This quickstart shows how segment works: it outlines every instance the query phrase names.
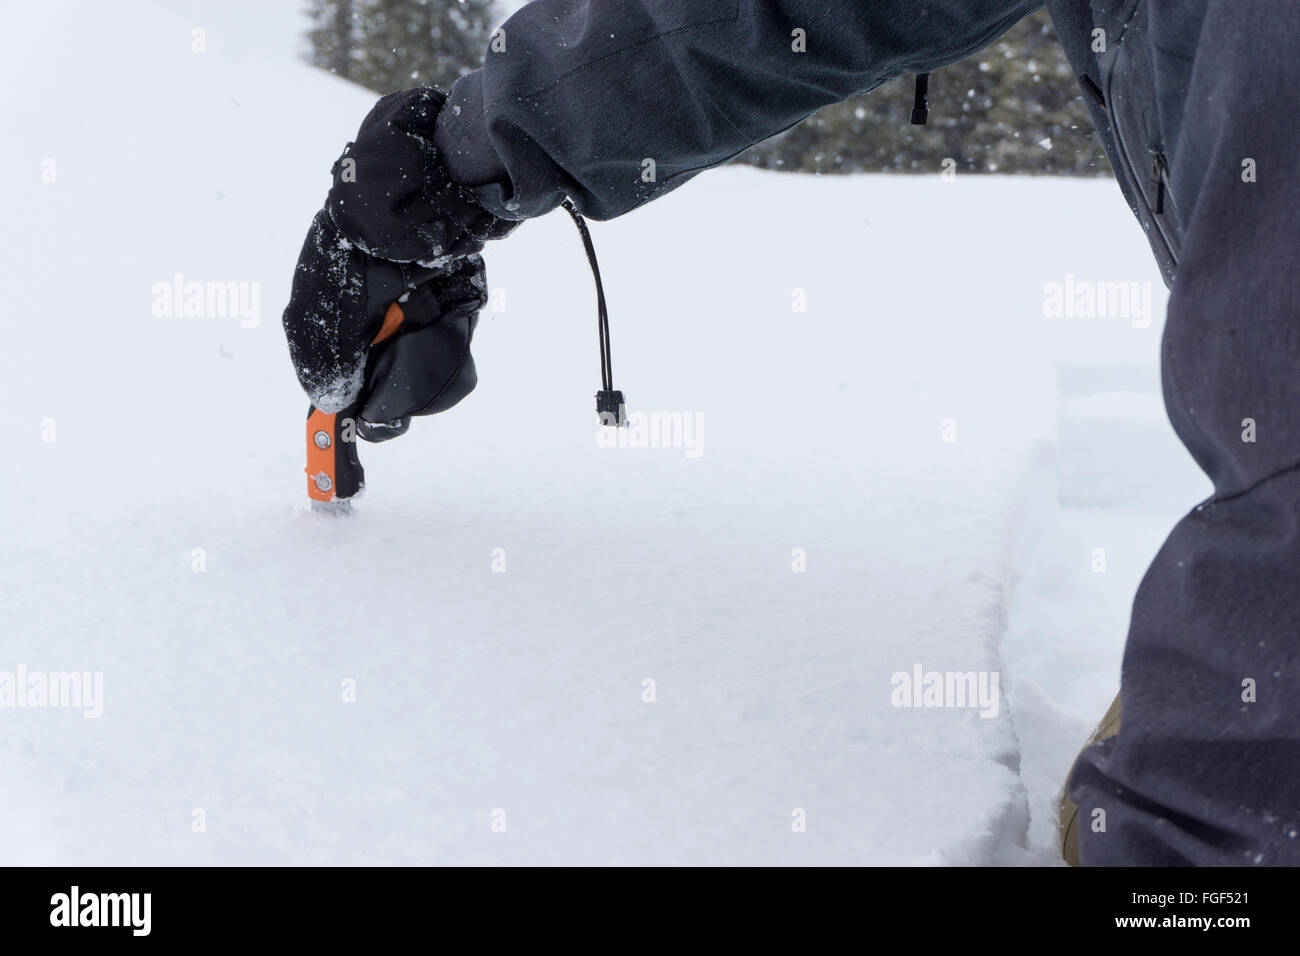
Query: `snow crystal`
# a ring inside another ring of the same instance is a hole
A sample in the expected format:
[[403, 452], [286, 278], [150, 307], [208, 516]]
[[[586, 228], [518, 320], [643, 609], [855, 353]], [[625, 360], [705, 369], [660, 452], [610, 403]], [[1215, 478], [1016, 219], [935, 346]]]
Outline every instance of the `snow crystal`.
[[363, 383], [364, 365], [359, 365], [349, 373], [336, 377], [323, 386], [313, 390], [313, 404], [319, 409], [327, 413], [335, 413], [348, 406], [359, 393]]

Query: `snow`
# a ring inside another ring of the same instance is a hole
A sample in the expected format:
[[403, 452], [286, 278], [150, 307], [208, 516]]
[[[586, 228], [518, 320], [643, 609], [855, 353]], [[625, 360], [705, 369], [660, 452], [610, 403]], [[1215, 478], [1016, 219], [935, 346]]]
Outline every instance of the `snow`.
[[[1204, 489], [1156, 407], [1159, 322], [1046, 317], [1043, 288], [1072, 276], [1154, 284], [1158, 317], [1165, 297], [1141, 235], [1114, 187], [1104, 182], [982, 177], [808, 177], [735, 168], [712, 172], [630, 217], [592, 226], [609, 297], [615, 378], [632, 411], [691, 424], [694, 443], [598, 441], [593, 395], [599, 382], [592, 289], [579, 238], [563, 214], [529, 223], [487, 252], [492, 301], [474, 340], [481, 385], [463, 404], [383, 446], [362, 446], [368, 493], [346, 519], [307, 511], [302, 457], [304, 411], [278, 322], [302, 237], [327, 188], [329, 167], [374, 97], [295, 60], [289, 32], [255, 28], [264, 5], [140, 5], [138, 17], [87, 0], [54, 0], [9, 11], [0, 51], [10, 129], [0, 167], [9, 226], [1, 271], [5, 454], [0, 508], [0, 671], [102, 673], [102, 717], [69, 709], [0, 707], [0, 864], [717, 863], [1035, 864], [1053, 860], [1052, 801], [1076, 749], [1114, 692], [1128, 600], [1166, 528]], [[894, 707], [892, 679], [915, 670], [997, 675], [1006, 699], [991, 718], [970, 707]], [[259, 316], [155, 316], [153, 288], [178, 274], [197, 282], [258, 283]], [[202, 14], [207, 52], [190, 50]], [[268, 22], [298, 28], [282, 9]]]

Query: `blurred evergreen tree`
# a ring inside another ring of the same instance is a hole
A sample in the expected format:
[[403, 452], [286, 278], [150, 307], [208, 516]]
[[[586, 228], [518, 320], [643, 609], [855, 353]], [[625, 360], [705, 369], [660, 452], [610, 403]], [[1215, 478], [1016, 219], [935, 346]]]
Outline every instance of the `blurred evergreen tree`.
[[346, 79], [352, 79], [352, 56], [357, 38], [353, 0], [309, 0], [308, 13], [311, 25], [307, 35], [310, 45], [309, 62]]
[[380, 93], [424, 85], [448, 89], [458, 76], [481, 65], [496, 15], [494, 0], [311, 0], [309, 10], [312, 26], [307, 35], [311, 45], [310, 62]]
[[1045, 12], [1040, 11], [1022, 21], [999, 41], [969, 58], [931, 75], [928, 125], [909, 125], [914, 93], [914, 77], [900, 77], [874, 91], [825, 108], [799, 126], [746, 150], [737, 160], [765, 168], [821, 173], [894, 172], [939, 172], [945, 159], [953, 159], [959, 172], [1041, 173], [1085, 176], [1110, 174], [1110, 168], [1096, 137], [1078, 86]]

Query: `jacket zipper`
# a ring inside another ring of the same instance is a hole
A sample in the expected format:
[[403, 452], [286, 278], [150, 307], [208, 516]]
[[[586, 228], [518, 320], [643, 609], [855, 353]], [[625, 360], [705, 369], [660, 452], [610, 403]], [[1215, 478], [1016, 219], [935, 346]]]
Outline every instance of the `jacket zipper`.
[[1171, 262], [1176, 270], [1178, 263], [1171, 240], [1164, 227], [1163, 210], [1165, 186], [1167, 178], [1167, 167], [1162, 153], [1153, 150], [1153, 171], [1157, 185], [1155, 206], [1148, 200], [1137, 175], [1138, 168], [1130, 155], [1113, 106], [1113, 82], [1120, 50], [1116, 49], [1115, 57], [1105, 78], [1106, 86], [1104, 97], [1106, 112], [1117, 147], [1134, 181], [1134, 189], [1150, 214], [1150, 218]]
[[1164, 156], [1159, 150], [1152, 150], [1153, 171], [1156, 187], [1156, 198], [1154, 206], [1154, 211], [1157, 216], [1163, 215], [1166, 183], [1166, 165]]

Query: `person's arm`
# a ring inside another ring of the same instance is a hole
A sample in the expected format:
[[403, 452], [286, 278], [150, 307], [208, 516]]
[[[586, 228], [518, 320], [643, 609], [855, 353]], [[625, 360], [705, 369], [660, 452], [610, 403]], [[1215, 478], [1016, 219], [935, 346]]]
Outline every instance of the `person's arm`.
[[824, 106], [871, 89], [901, 74], [936, 70], [981, 49], [1042, 3], [1038, 0], [533, 0], [507, 21], [488, 49], [484, 67], [457, 80], [437, 124], [435, 141], [455, 181], [472, 188], [483, 206], [500, 217], [520, 219], [543, 214], [569, 195], [584, 214], [599, 220], [621, 215], [798, 122]]

